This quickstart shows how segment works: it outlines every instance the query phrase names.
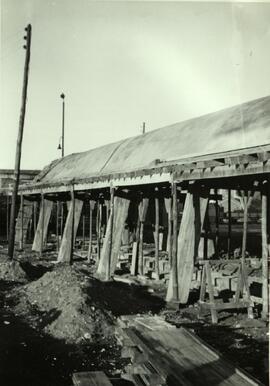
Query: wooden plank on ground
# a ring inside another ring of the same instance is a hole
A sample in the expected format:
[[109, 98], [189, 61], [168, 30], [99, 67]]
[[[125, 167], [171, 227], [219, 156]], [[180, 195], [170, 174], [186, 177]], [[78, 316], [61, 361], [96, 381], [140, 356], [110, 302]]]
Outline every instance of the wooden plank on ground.
[[74, 386], [112, 386], [112, 384], [109, 379], [104, 372], [100, 371], [95, 371], [91, 372], [82, 372], [74, 373], [72, 378]]
[[[147, 361], [155, 369], [157, 369], [159, 375], [167, 380], [168, 384], [176, 385], [195, 386], [205, 386], [206, 382], [208, 386], [259, 386], [261, 383], [228, 361], [193, 333], [184, 328], [176, 329], [177, 328], [169, 329], [164, 328], [157, 330], [150, 329], [146, 326], [151, 318], [147, 316], [147, 323], [141, 324], [136, 322], [136, 317], [126, 319], [132, 327], [126, 327], [125, 332], [142, 353], [146, 353]], [[140, 364], [141, 372], [145, 364]], [[156, 318], [152, 317], [153, 321]]]

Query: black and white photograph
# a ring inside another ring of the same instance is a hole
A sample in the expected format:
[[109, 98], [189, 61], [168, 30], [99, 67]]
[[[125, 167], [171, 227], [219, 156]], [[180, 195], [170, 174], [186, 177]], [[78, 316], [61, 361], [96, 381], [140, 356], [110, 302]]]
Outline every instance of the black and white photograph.
[[269, 386], [270, 166], [270, 1], [18, 0], [0, 0], [1, 27], [0, 40], [0, 386]]

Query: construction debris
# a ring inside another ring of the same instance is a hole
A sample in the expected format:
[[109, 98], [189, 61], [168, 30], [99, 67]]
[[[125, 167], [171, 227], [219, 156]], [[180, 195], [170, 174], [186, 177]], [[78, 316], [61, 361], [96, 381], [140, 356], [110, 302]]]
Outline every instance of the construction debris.
[[21, 265], [18, 261], [9, 259], [5, 256], [1, 256], [0, 259], [0, 280], [3, 280], [12, 282], [25, 283], [28, 281], [26, 272], [22, 269]]
[[16, 309], [17, 313], [24, 316], [29, 319], [29, 313], [31, 321], [36, 327], [40, 328], [54, 337], [63, 339], [69, 342], [88, 341], [97, 341], [102, 340], [104, 336], [113, 335], [113, 317], [111, 313], [102, 308], [95, 305], [87, 295], [86, 290], [89, 286], [89, 282], [86, 276], [70, 267], [57, 267], [51, 272], [47, 272], [38, 280], [26, 285], [20, 289], [14, 291], [14, 295], [19, 299]]

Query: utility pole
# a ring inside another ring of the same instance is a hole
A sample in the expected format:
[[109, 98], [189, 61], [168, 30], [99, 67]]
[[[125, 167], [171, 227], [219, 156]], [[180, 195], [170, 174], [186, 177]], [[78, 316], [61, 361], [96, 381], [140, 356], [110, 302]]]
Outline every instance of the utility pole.
[[20, 177], [20, 170], [21, 154], [23, 134], [26, 106], [27, 96], [27, 92], [29, 69], [30, 58], [31, 40], [31, 33], [32, 29], [29, 23], [25, 30], [27, 35], [23, 38], [26, 40], [26, 44], [23, 46], [26, 51], [24, 70], [23, 86], [22, 95], [22, 102], [19, 123], [19, 127], [17, 140], [16, 151], [15, 163], [14, 176], [14, 184], [12, 196], [11, 210], [10, 219], [10, 228], [9, 237], [8, 254], [11, 260], [13, 259], [15, 238], [15, 226], [16, 204], [16, 200], [17, 196]]
[[142, 133], [143, 134], [145, 134], [145, 122], [143, 122]]
[[64, 143], [65, 127], [65, 96], [63, 92], [60, 97], [61, 97], [62, 101], [62, 157], [64, 157]]

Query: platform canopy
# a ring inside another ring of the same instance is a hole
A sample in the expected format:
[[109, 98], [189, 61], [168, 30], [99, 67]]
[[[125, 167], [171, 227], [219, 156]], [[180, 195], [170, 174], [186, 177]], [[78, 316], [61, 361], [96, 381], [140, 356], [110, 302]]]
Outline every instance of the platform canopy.
[[[195, 178], [211, 178], [210, 170], [214, 177], [231, 175], [269, 172], [270, 130], [270, 95], [246, 103], [168, 126], [134, 137], [83, 152], [72, 154], [54, 161], [42, 171], [32, 184], [22, 187], [21, 190], [35, 190], [57, 187], [58, 191], [61, 187], [76, 183], [80, 188], [94, 187], [94, 184], [103, 183], [99, 186], [108, 186], [114, 181], [119, 185], [144, 183], [171, 180], [173, 175], [180, 174], [182, 179]], [[223, 166], [227, 167], [225, 174], [219, 171]], [[237, 170], [232, 165], [245, 165]], [[194, 175], [189, 176], [190, 172]]]

